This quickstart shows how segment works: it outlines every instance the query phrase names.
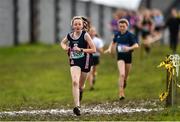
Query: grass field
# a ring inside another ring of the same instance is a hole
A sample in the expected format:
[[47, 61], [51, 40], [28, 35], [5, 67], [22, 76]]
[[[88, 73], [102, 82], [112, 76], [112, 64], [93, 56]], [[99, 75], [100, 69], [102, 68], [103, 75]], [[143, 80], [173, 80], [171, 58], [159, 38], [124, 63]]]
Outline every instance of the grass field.
[[[44, 45], [39, 44], [35, 45], [25, 45], [13, 47], [0, 48], [0, 112], [7, 111], [34, 110], [53, 109], [63, 108], [68, 109], [72, 109], [73, 105], [73, 101], [71, 87], [71, 80], [69, 70], [68, 59], [66, 53], [57, 45]], [[80, 117], [72, 116], [63, 116], [47, 114], [41, 115], [6, 116], [6, 115], [0, 116], [0, 120], [103, 120], [154, 120], [180, 120], [180, 108], [176, 107], [170, 108], [164, 108], [164, 103], [158, 101], [159, 94], [165, 90], [166, 72], [163, 68], [157, 68], [157, 66], [164, 59], [166, 55], [172, 53], [167, 46], [162, 46], [158, 45], [153, 47], [150, 54], [141, 56], [140, 49], [134, 51], [133, 60], [133, 66], [128, 81], [126, 92], [126, 97], [125, 101], [119, 103], [117, 106], [123, 107], [126, 103], [133, 102], [133, 105], [127, 104], [127, 106], [130, 107], [134, 107], [140, 105], [140, 101], [150, 101], [150, 103], [145, 107], [152, 107], [151, 102], [152, 101], [156, 101], [156, 107], [165, 109], [160, 111], [152, 112], [140, 112], [116, 114], [86, 115]], [[102, 55], [100, 64], [98, 68], [97, 82], [96, 82], [94, 91], [89, 91], [89, 85], [87, 81], [82, 103], [82, 106], [88, 106], [100, 104], [118, 102], [118, 73], [115, 56], [109, 55]], [[178, 52], [180, 52], [180, 48], [178, 48]], [[180, 94], [180, 88], [178, 90]]]

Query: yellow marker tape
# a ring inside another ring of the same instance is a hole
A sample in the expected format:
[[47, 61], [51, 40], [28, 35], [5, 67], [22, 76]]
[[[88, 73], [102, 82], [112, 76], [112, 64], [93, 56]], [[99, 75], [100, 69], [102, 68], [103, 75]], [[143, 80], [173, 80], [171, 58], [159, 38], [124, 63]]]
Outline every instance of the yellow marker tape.
[[159, 97], [160, 99], [160, 101], [164, 101], [167, 97], [168, 96], [168, 92], [164, 92], [162, 93], [161, 93]]
[[174, 66], [173, 67], [173, 63], [171, 59], [170, 60], [170, 56], [169, 56], [165, 58], [165, 60], [158, 65], [158, 68], [163, 67], [168, 71], [169, 76], [168, 80], [168, 84], [167, 91], [162, 93], [159, 95], [160, 101], [164, 101], [167, 97], [169, 95], [170, 87], [171, 82], [175, 71], [176, 70]]

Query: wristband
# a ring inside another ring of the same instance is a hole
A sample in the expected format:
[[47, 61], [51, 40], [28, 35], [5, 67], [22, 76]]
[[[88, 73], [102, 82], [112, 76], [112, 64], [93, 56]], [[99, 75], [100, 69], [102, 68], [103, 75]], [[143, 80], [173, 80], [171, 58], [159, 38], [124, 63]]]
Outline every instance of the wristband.
[[83, 52], [83, 48], [82, 47], [80, 51]]

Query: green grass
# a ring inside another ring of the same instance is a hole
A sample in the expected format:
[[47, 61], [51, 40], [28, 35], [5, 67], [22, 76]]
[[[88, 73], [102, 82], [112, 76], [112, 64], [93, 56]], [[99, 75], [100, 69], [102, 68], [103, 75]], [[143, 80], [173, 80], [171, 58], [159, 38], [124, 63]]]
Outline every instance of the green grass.
[[[73, 107], [73, 101], [71, 87], [71, 81], [69, 69], [68, 58], [65, 52], [57, 45], [43, 45], [39, 44], [37, 45], [23, 45], [15, 47], [0, 48], [0, 111], [16, 110], [29, 109], [41, 109], [67, 107]], [[129, 101], [133, 100], [150, 99], [157, 99], [160, 93], [165, 90], [166, 73], [164, 69], [156, 67], [164, 59], [166, 55], [172, 53], [167, 46], [153, 46], [152, 51], [149, 55], [143, 55], [143, 57], [140, 56], [140, 49], [134, 51], [133, 60], [133, 66], [129, 76], [127, 89], [126, 90], [126, 99]], [[117, 99], [118, 95], [118, 73], [116, 60], [115, 56], [109, 55], [102, 55], [100, 64], [98, 70], [97, 81], [95, 85], [95, 91], [90, 92], [88, 81], [86, 84], [85, 92], [83, 98], [82, 104], [91, 104], [102, 103], [106, 101], [113, 101]], [[177, 118], [175, 120], [180, 120], [180, 113], [178, 109], [174, 114], [171, 109], [167, 109], [157, 114], [153, 113], [147, 114], [144, 118], [138, 119], [143, 115], [140, 113], [129, 115], [125, 114], [121, 116], [117, 115], [107, 116], [99, 116], [94, 119], [89, 119], [93, 116], [84, 118], [82, 117], [78, 118], [81, 120], [174, 120], [173, 118]], [[15, 120], [34, 120], [30, 117], [25, 117], [23, 117], [27, 119], [17, 118], [12, 118]], [[56, 120], [56, 119], [50, 119], [54, 117], [49, 117], [44, 120]], [[57, 117], [57, 120], [62, 120], [62, 119]], [[180, 48], [178, 48], [178, 52], [180, 52]], [[40, 120], [37, 117], [36, 120]], [[70, 120], [74, 120], [72, 117]]]

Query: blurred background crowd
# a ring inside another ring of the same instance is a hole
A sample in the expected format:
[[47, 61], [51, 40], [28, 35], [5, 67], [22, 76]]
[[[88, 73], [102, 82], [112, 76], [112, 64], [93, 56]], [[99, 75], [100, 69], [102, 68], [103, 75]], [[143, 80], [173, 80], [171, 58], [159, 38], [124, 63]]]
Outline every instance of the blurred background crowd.
[[[172, 8], [170, 11], [170, 14], [166, 18], [166, 20], [164, 15], [160, 9], [152, 8], [154, 9], [151, 9], [143, 8], [136, 11], [121, 9], [116, 10], [113, 14], [113, 18], [111, 22], [111, 31], [115, 34], [118, 30], [117, 22], [120, 18], [124, 18], [128, 19], [129, 23], [130, 23], [129, 30], [135, 34], [144, 48], [147, 53], [149, 53], [151, 44], [157, 41], [160, 41], [161, 44], [165, 43], [169, 43], [170, 44], [170, 48], [174, 51], [172, 52], [176, 52], [177, 47], [178, 43], [178, 37], [180, 21], [180, 10], [179, 12], [176, 8]], [[165, 42], [165, 38], [167, 37], [163, 37], [164, 31], [166, 29], [168, 29], [169, 34], [167, 35], [169, 36], [168, 38], [169, 42]]]
[[88, 17], [92, 24], [96, 29], [99, 34], [103, 39], [106, 44], [110, 43], [112, 39], [112, 34], [117, 31], [117, 25], [116, 21], [121, 18], [128, 18], [130, 25], [129, 29], [136, 34], [139, 39], [139, 41], [143, 46], [146, 52], [149, 53], [150, 51], [151, 44], [159, 40], [160, 44], [170, 44], [171, 49], [176, 53], [176, 48], [178, 44], [179, 23], [180, 13], [180, 0], [110, 0], [112, 1], [106, 0], [0, 0], [0, 46], [10, 46], [22, 44], [27, 43], [37, 43], [53, 44], [59, 42], [71, 29], [70, 22], [73, 16], [78, 15]]

